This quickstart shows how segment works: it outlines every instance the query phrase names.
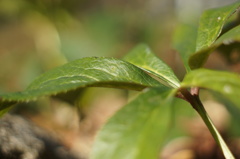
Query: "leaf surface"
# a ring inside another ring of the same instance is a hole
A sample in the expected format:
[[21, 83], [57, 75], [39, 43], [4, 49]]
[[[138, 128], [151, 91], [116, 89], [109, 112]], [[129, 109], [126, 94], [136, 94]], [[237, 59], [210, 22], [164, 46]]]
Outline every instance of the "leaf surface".
[[240, 108], [240, 99], [239, 101], [240, 93], [240, 75], [232, 73], [220, 71], [216, 71], [204, 69], [198, 69], [193, 71], [186, 75], [181, 85], [183, 87], [192, 87], [192, 86], [196, 87], [200, 87], [212, 90], [222, 94]]
[[128, 89], [137, 90], [141, 90], [147, 87], [152, 87], [163, 86], [163, 85], [148, 75], [143, 71], [137, 67], [129, 63], [124, 61], [111, 58], [97, 58], [84, 58], [71, 62], [60, 67], [54, 69], [45, 73], [40, 76], [34, 81], [30, 85], [25, 91], [21, 92], [12, 93], [6, 94], [0, 96], [0, 107], [4, 109], [12, 103], [17, 102], [26, 102], [30, 100], [34, 100], [41, 96], [51, 95], [55, 95], [77, 89], [83, 87], [93, 86], [102, 87], [108, 87]]
[[140, 44], [135, 48], [128, 54], [124, 57], [124, 60], [129, 62], [144, 70], [145, 71], [150, 73], [154, 75], [160, 79], [165, 85], [168, 85], [174, 88], [176, 88], [180, 86], [178, 78], [175, 75], [172, 69], [155, 55], [146, 44]]
[[136, 99], [132, 101], [115, 114], [107, 123], [102, 129], [97, 136], [96, 141], [94, 145], [91, 159], [97, 159], [101, 158], [108, 159], [145, 159], [149, 158], [153, 159], [157, 159], [159, 155], [161, 145], [163, 144], [163, 141], [167, 134], [169, 126], [171, 104], [173, 95], [170, 89], [166, 88], [162, 89], [151, 89], [139, 95]]
[[240, 2], [238, 1], [230, 5], [224, 6], [220, 8], [216, 8], [207, 10], [203, 13], [201, 17], [198, 31], [197, 42], [196, 51], [198, 51], [204, 48], [208, 47], [217, 39], [221, 32], [224, 24], [225, 24], [228, 18], [239, 8], [240, 4]]
[[186, 24], [181, 24], [180, 27], [179, 25], [175, 31], [173, 38], [173, 47], [179, 52], [184, 65], [187, 72], [188, 72], [192, 69], [190, 69], [188, 61], [191, 54], [194, 54], [196, 49], [197, 29], [195, 26]]
[[213, 9], [208, 10], [203, 13], [201, 17], [198, 31], [196, 47], [196, 53], [190, 56], [189, 61], [189, 65], [191, 69], [196, 69], [202, 66], [206, 61], [210, 53], [218, 46], [222, 43], [225, 43], [227, 39], [225, 38], [229, 38], [231, 37], [232, 39], [237, 38], [238, 35], [229, 33], [233, 30], [231, 30], [224, 34], [218, 39], [224, 25], [229, 17], [236, 12], [236, 11], [240, 6], [240, 2], [238, 1], [230, 5], [219, 8]]
[[237, 26], [226, 33], [224, 34], [218, 39], [209, 47], [205, 49], [201, 50], [198, 52], [192, 55], [189, 60], [189, 64], [191, 67], [191, 69], [196, 69], [202, 66], [205, 62], [209, 56], [212, 51], [218, 47], [223, 44], [224, 45], [228, 45], [232, 43], [237, 41], [240, 42], [240, 26]]

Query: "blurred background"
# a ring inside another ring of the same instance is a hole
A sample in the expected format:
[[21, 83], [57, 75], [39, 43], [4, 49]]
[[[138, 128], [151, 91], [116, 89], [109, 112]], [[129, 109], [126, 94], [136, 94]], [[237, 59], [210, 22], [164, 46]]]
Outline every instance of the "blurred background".
[[[85, 0], [0, 0], [0, 62], [1, 66], [0, 73], [0, 93], [20, 91], [26, 88], [33, 79], [42, 73], [48, 70], [73, 60], [88, 56], [101, 56], [121, 58], [138, 43], [147, 43], [158, 56], [171, 66], [180, 79], [183, 77], [185, 71], [178, 55], [172, 48], [171, 39], [175, 28], [181, 23], [193, 23], [197, 24], [199, 17], [203, 10], [214, 7], [222, 6], [233, 2], [236, 0], [203, 0], [199, 1], [185, 0], [137, 0], [133, 1], [121, 0], [93, 0], [89, 1]], [[121, 90], [111, 89], [92, 88], [87, 90], [83, 98], [84, 104], [88, 108], [87, 112], [88, 118], [82, 122], [85, 124], [79, 124], [77, 112], [74, 108], [56, 100], [42, 99], [37, 103], [32, 103], [23, 106], [15, 111], [27, 116], [39, 125], [52, 132], [57, 133], [66, 145], [79, 152], [84, 156], [88, 156], [91, 148], [93, 137], [101, 125], [110, 116], [118, 109], [127, 102], [127, 93]], [[223, 69], [228, 68], [224, 63], [214, 67]]]

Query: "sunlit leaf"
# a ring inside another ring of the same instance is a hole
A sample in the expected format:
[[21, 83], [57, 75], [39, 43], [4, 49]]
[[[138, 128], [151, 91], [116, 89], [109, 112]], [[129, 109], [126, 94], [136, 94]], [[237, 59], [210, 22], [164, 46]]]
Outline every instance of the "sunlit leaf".
[[240, 4], [240, 2], [238, 1], [230, 5], [224, 6], [220, 8], [216, 8], [207, 10], [202, 14], [200, 21], [198, 32], [197, 42], [196, 51], [198, 51], [204, 48], [208, 47], [217, 39], [221, 32], [224, 24], [225, 24], [228, 18], [239, 8]]
[[146, 91], [140, 95], [134, 100], [128, 104], [115, 114], [102, 129], [99, 133], [96, 139], [95, 145], [94, 145], [91, 159], [133, 159], [155, 159], [159, 158], [160, 147], [162, 146], [164, 138], [166, 137], [170, 120], [170, 106], [172, 99], [172, 91], [167, 88], [163, 88], [161, 89], [151, 89]]
[[192, 25], [183, 24], [178, 27], [177, 28], [173, 37], [173, 47], [179, 52], [184, 65], [188, 73], [191, 70], [188, 63], [189, 58], [191, 54], [195, 53], [196, 47], [197, 29], [196, 27]]
[[196, 87], [200, 87], [212, 90], [222, 94], [240, 108], [240, 99], [239, 101], [240, 93], [240, 75], [232, 73], [220, 71], [216, 71], [204, 69], [198, 69], [193, 71], [186, 75], [181, 85], [183, 87], [190, 87], [194, 86]]
[[[221, 39], [223, 40], [219, 43], [220, 42], [213, 43], [218, 39], [223, 27], [227, 20], [232, 14], [236, 12], [240, 5], [240, 1], [237, 2], [230, 5], [226, 6], [220, 8], [212, 9], [205, 11], [201, 17], [198, 31], [196, 47], [196, 53], [191, 56], [189, 60], [189, 65], [191, 69], [196, 69], [202, 66], [206, 61], [210, 53], [222, 42], [226, 42], [226, 40]], [[228, 32], [228, 39], [231, 35], [233, 39], [236, 35], [230, 34]], [[227, 37], [222, 37], [225, 38]]]
[[141, 90], [147, 87], [163, 86], [163, 85], [148, 75], [143, 71], [137, 67], [131, 64], [124, 61], [111, 58], [84, 58], [72, 62], [47, 72], [43, 74], [34, 81], [25, 91], [21, 92], [12, 93], [6, 94], [0, 96], [0, 104], [1, 108], [6, 108], [12, 102], [26, 102], [30, 100], [33, 100], [41, 96], [54, 95], [83, 87], [93, 86], [102, 87], [108, 87], [128, 89], [137, 90]]
[[124, 60], [129, 62], [150, 73], [161, 79], [162, 82], [175, 88], [179, 87], [179, 81], [177, 77], [175, 75], [171, 68], [162, 61], [155, 55], [154, 54], [147, 45], [146, 45], [143, 44], [139, 45], [135, 48], [128, 54], [124, 57]]
[[224, 45], [228, 45], [232, 43], [238, 41], [239, 43], [240, 39], [240, 26], [237, 26], [221, 36], [221, 37], [214, 42], [211, 46], [196, 53], [192, 56], [191, 56], [189, 60], [189, 64], [193, 70], [194, 69], [201, 67], [206, 61], [211, 52], [218, 47], [223, 44]]

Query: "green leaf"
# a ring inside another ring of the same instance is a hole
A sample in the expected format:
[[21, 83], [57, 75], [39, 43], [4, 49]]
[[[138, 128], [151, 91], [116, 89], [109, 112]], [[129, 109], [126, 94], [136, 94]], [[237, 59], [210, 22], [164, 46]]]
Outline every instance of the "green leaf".
[[205, 62], [212, 51], [218, 47], [223, 44], [224, 45], [228, 45], [232, 43], [237, 41], [240, 42], [240, 26], [237, 26], [221, 36], [221, 37], [214, 42], [211, 46], [196, 53], [192, 56], [191, 56], [189, 60], [189, 64], [191, 67], [191, 69], [196, 69], [202, 66]]
[[240, 108], [240, 99], [239, 101], [240, 93], [240, 76], [237, 74], [226, 72], [220, 71], [216, 71], [204, 69], [197, 69], [187, 74], [184, 79], [181, 85], [181, 87], [200, 87], [212, 90], [222, 94]]
[[222, 37], [219, 37], [214, 44], [216, 47], [217, 47], [222, 44], [227, 45], [231, 44], [231, 43], [236, 41], [240, 42], [240, 26], [238, 26], [234, 28], [229, 31], [221, 36]]
[[204, 12], [201, 18], [199, 27], [198, 32], [196, 48], [196, 53], [190, 56], [189, 61], [189, 65], [191, 69], [196, 69], [202, 66], [206, 61], [210, 53], [217, 47], [222, 43], [226, 43], [227, 38], [229, 38], [236, 39], [238, 35], [236, 34], [232, 34], [235, 30], [233, 31], [231, 30], [219, 38], [219, 36], [222, 30], [223, 26], [231, 15], [236, 12], [240, 5], [239, 1], [235, 3], [230, 5], [219, 8], [213, 9], [208, 10]]
[[180, 54], [182, 60], [187, 72], [188, 72], [191, 70], [188, 63], [189, 58], [191, 54], [195, 53], [196, 47], [197, 32], [197, 28], [194, 26], [193, 25], [181, 24], [181, 25], [177, 27], [173, 36], [173, 46]]
[[202, 50], [204, 48], [208, 47], [217, 39], [221, 32], [224, 24], [225, 24], [228, 18], [239, 8], [240, 4], [240, 2], [238, 1], [230, 5], [224, 6], [220, 8], [210, 9], [204, 12], [201, 17], [199, 26], [198, 33], [197, 42], [196, 51]]
[[150, 89], [139, 95], [136, 99], [132, 101], [115, 114], [107, 123], [102, 129], [97, 136], [96, 141], [94, 145], [92, 154], [91, 159], [155, 159], [159, 158], [160, 149], [167, 134], [170, 122], [170, 106], [172, 101], [173, 93], [169, 88], [163, 88], [159, 89]]
[[152, 87], [163, 86], [163, 85], [148, 75], [143, 71], [137, 67], [131, 64], [124, 61], [111, 58], [85, 58], [74, 61], [52, 70], [47, 72], [43, 74], [34, 81], [25, 91], [21, 92], [12, 93], [1, 95], [0, 100], [0, 107], [5, 109], [12, 102], [26, 102], [30, 100], [34, 100], [41, 96], [51, 95], [55, 95], [77, 89], [83, 87], [95, 86], [100, 87], [110, 87], [128, 89], [137, 90], [141, 90], [147, 87]]
[[162, 61], [155, 55], [152, 52], [148, 46], [144, 44], [140, 44], [135, 48], [128, 54], [124, 57], [124, 60], [129, 62], [144, 70], [145, 71], [150, 73], [157, 77], [166, 85], [168, 85], [174, 88], [175, 88], [179, 87], [180, 83], [178, 79], [175, 75], [171, 68]]

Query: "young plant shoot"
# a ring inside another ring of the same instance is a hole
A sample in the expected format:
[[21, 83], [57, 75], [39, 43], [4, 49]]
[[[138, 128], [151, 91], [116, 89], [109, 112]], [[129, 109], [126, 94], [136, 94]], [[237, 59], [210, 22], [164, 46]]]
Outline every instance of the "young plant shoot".
[[229, 72], [226, 72], [202, 68], [211, 53], [220, 46], [228, 43], [240, 41], [240, 25], [223, 32], [224, 27], [228, 23], [228, 19], [235, 14], [240, 6], [239, 0], [236, 3], [219, 8], [207, 10], [201, 16], [198, 29], [188, 25], [183, 25], [176, 30], [173, 43], [174, 47], [180, 54], [187, 73], [182, 82], [177, 78], [172, 69], [155, 55], [148, 46], [144, 44], [140, 44], [122, 59], [99, 57], [89, 57], [70, 62], [64, 65], [44, 73], [31, 83], [27, 89], [21, 92], [2, 94], [0, 97], [0, 115], [4, 115], [14, 104], [23, 102], [34, 101], [43, 96], [56, 96], [60, 94], [78, 93], [81, 88], [90, 87], [108, 87], [140, 91], [138, 96], [127, 104], [109, 119], [97, 135], [90, 159], [157, 159], [161, 150], [165, 143], [165, 139], [169, 132], [171, 121], [171, 108], [178, 97], [191, 105], [193, 109], [198, 113], [208, 128], [216, 142], [221, 149], [226, 159], [234, 159], [234, 157], [218, 131], [211, 120], [205, 109], [199, 96], [199, 92], [202, 88], [214, 91], [225, 96], [230, 101], [235, 105], [237, 109], [240, 109], [240, 75]]

